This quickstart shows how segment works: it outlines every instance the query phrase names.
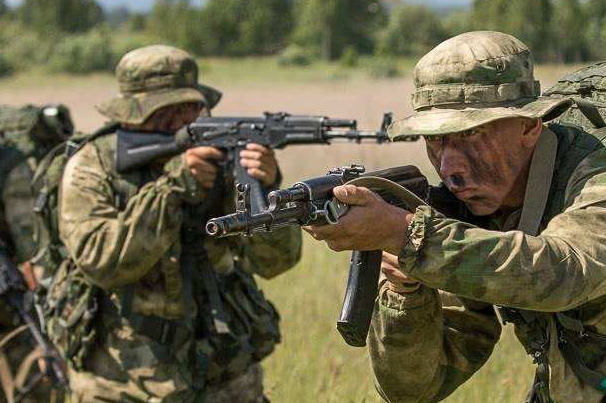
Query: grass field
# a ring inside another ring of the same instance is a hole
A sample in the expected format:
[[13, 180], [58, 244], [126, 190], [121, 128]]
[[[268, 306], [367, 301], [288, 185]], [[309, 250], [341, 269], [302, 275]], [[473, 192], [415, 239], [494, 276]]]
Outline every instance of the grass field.
[[[366, 351], [346, 346], [334, 328], [342, 300], [349, 259], [348, 253], [332, 253], [322, 244], [314, 243], [305, 235], [304, 258], [297, 267], [273, 280], [260, 282], [266, 293], [277, 306], [282, 316], [283, 342], [266, 362], [266, 389], [273, 402], [369, 403], [381, 401], [374, 391]], [[202, 80], [221, 89], [226, 95], [214, 114], [259, 114], [266, 110], [327, 115], [333, 117], [356, 117], [362, 128], [376, 128], [380, 122], [383, 111], [393, 111], [398, 118], [411, 113], [410, 94], [413, 88], [410, 61], [402, 61], [404, 77], [390, 80], [371, 80], [362, 68], [348, 69], [333, 65], [315, 65], [308, 68], [284, 69], [267, 59], [247, 59], [235, 61], [215, 59], [202, 63]], [[92, 106], [114, 95], [117, 87], [110, 75], [97, 75], [82, 77], [56, 76], [48, 77], [38, 71], [0, 81], [0, 102], [9, 104], [63, 102], [70, 106], [78, 129], [85, 131], [98, 127], [104, 120]], [[429, 166], [421, 143], [384, 145], [353, 145], [347, 144], [294, 148], [277, 152], [287, 184], [297, 179], [324, 174], [329, 167], [358, 163], [373, 168], [407, 164], [417, 165], [431, 178], [437, 178]], [[513, 337], [511, 328], [507, 327], [489, 363], [467, 383], [448, 399], [448, 403], [479, 402], [521, 402], [532, 377], [531, 363]], [[538, 66], [537, 74], [545, 90], [566, 72], [573, 70], [574, 66]]]

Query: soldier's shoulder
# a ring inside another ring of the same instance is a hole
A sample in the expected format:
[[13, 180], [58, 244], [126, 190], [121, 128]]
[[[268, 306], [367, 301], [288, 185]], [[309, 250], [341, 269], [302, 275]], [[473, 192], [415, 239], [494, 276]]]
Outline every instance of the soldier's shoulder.
[[90, 171], [101, 169], [109, 172], [113, 166], [113, 158], [116, 146], [116, 133], [109, 133], [90, 140], [84, 140], [80, 147], [69, 159], [65, 167], [64, 176], [73, 176], [74, 170], [83, 169]]

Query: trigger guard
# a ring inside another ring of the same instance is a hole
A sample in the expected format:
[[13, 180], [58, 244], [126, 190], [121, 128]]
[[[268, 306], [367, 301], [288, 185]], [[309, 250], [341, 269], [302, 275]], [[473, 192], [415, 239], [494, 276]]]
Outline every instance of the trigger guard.
[[339, 218], [343, 216], [347, 212], [348, 208], [347, 204], [343, 204], [337, 200], [333, 198], [332, 200], [326, 201], [323, 207], [323, 211], [325, 212], [325, 218], [327, 222], [331, 225], [337, 225]]

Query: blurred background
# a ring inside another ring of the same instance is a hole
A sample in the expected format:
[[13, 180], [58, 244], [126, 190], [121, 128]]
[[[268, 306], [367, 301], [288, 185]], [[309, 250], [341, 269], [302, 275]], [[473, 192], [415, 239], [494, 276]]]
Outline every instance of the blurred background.
[[[70, 108], [78, 131], [93, 131], [104, 122], [93, 106], [115, 95], [117, 88], [112, 72], [121, 55], [146, 44], [165, 43], [186, 49], [198, 57], [202, 81], [225, 92], [215, 115], [258, 115], [265, 111], [282, 111], [358, 119], [360, 128], [377, 129], [384, 111], [393, 111], [398, 118], [411, 114], [412, 70], [419, 57], [445, 38], [470, 30], [489, 29], [512, 33], [531, 47], [537, 61], [536, 74], [545, 90], [561, 76], [593, 61], [606, 58], [606, 0], [218, 0], [0, 0], [0, 104], [23, 105], [62, 102]], [[335, 329], [345, 287], [349, 254], [332, 252], [305, 236], [304, 259], [295, 269], [271, 281], [263, 281], [261, 285], [282, 315], [283, 342], [265, 363], [266, 387], [273, 402], [377, 403], [381, 401], [374, 389], [366, 351], [346, 346]], [[370, 169], [409, 164], [417, 165], [433, 182], [437, 178], [426, 158], [423, 142], [379, 145], [336, 144], [331, 146], [295, 147], [277, 152], [287, 185], [297, 180], [323, 174], [331, 167], [358, 163]], [[532, 380], [533, 366], [507, 326], [489, 363], [446, 402], [520, 402]]]

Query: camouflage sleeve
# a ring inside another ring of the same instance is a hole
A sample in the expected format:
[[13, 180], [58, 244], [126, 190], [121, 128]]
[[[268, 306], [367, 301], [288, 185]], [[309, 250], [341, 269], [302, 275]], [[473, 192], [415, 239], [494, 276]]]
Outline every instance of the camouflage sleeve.
[[530, 236], [518, 231], [503, 232], [480, 229], [459, 221], [445, 218], [426, 205], [417, 210], [409, 230], [409, 241], [400, 254], [400, 267], [403, 272], [432, 288], [444, 290], [465, 297], [490, 303], [547, 312], [563, 311], [577, 307], [587, 301], [606, 294], [606, 194], [606, 151], [602, 150], [593, 154], [578, 166], [568, 184], [565, 210], [550, 221], [546, 229], [538, 236]]
[[11, 238], [14, 242], [17, 261], [21, 263], [32, 258], [35, 252], [34, 233], [34, 217], [33, 212], [34, 196], [30, 185], [33, 173], [28, 163], [24, 161], [12, 169], [6, 179], [2, 196], [5, 209], [5, 220], [8, 225]]
[[94, 144], [88, 144], [69, 161], [66, 167], [61, 185], [59, 209], [60, 213], [60, 235], [75, 263], [93, 282], [103, 288], [112, 288], [137, 281], [148, 272], [178, 239], [182, 220], [182, 204], [184, 200], [193, 202], [202, 199], [203, 193], [194, 178], [185, 167], [181, 156], [175, 157], [166, 164], [164, 175], [142, 187], [137, 194], [130, 198], [123, 211], [119, 211], [114, 204], [114, 191], [110, 182], [111, 174], [105, 170]]
[[[267, 233], [257, 233], [253, 236], [249, 237], [238, 237], [237, 241], [243, 258], [243, 268], [247, 271], [268, 279], [276, 276], [286, 271], [291, 268], [300, 260], [302, 243], [302, 231], [299, 226], [292, 226], [283, 228]], [[229, 206], [224, 206], [224, 215], [233, 212], [233, 205], [234, 195], [232, 192], [235, 187], [231, 183], [230, 190], [224, 200], [229, 201]], [[282, 177], [279, 171], [276, 183], [270, 190], [279, 188]]]
[[299, 226], [293, 226], [280, 229], [273, 232], [265, 234], [259, 234], [252, 237], [247, 237], [242, 240], [243, 246], [244, 268], [249, 271], [259, 275], [265, 278], [271, 278], [276, 276], [291, 268], [299, 261], [301, 254], [301, 245], [302, 243], [301, 230]]
[[491, 305], [460, 299], [450, 294], [440, 292], [424, 286], [411, 294], [398, 294], [382, 286], [376, 303], [368, 339], [369, 350], [376, 388], [384, 399], [391, 403], [420, 403], [441, 401], [468, 379], [486, 362], [499, 338], [501, 329]]

